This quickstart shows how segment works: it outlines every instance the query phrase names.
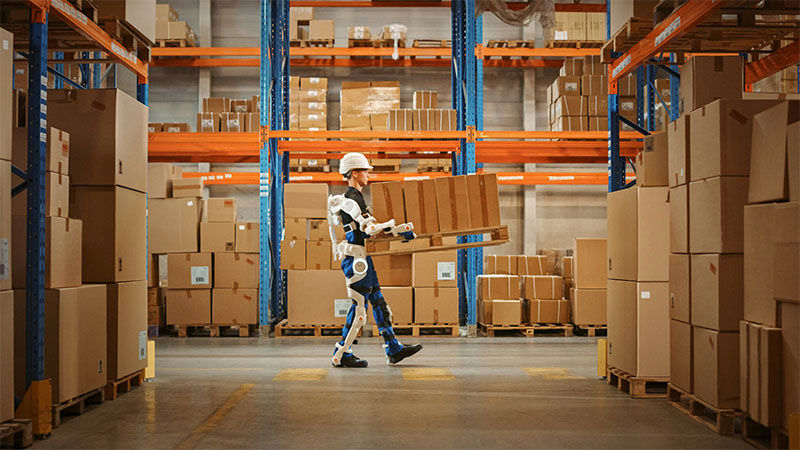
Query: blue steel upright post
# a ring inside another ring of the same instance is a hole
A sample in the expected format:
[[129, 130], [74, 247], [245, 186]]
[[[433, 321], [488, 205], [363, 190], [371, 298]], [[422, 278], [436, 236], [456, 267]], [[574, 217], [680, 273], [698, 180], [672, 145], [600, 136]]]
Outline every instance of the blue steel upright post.
[[[609, 92], [608, 99], [608, 111], [607, 115], [608, 129], [608, 192], [613, 192], [622, 189], [625, 185], [625, 160], [619, 154], [620, 143], [619, 136], [619, 95]], [[610, 34], [611, 8], [611, 2], [606, 2], [607, 41], [611, 38]], [[609, 73], [609, 77], [613, 74]]]
[[272, 265], [270, 189], [270, 158], [268, 141], [264, 139], [263, 129], [270, 126], [269, 119], [270, 115], [271, 55], [270, 46], [272, 14], [271, 2], [267, 0], [261, 0], [260, 35], [260, 75], [259, 80], [260, 92], [259, 105], [261, 133], [260, 137], [261, 146], [259, 154], [259, 223], [260, 262], [259, 267], [260, 279], [259, 302], [259, 311], [260, 337], [267, 337], [269, 332], [272, 291], [271, 284]]
[[26, 287], [26, 387], [32, 382], [44, 379], [44, 325], [45, 315], [44, 292], [45, 269], [45, 186], [47, 126], [46, 105], [47, 91], [47, 60], [48, 26], [46, 13], [32, 13], [29, 35], [28, 77], [28, 161], [27, 172], [28, 178], [27, 211]]

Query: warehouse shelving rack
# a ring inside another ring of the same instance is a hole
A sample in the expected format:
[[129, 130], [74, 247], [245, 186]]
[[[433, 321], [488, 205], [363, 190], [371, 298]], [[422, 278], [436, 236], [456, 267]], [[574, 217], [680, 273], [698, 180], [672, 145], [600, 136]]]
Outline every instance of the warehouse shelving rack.
[[[64, 0], [28, 0], [14, 2], [30, 7], [31, 17], [27, 30], [16, 35], [14, 42], [27, 40], [29, 44], [27, 53], [21, 53], [28, 59], [28, 101], [27, 105], [28, 153], [28, 170], [12, 166], [13, 173], [25, 181], [14, 189], [15, 193], [27, 188], [26, 264], [26, 377], [30, 395], [33, 383], [44, 383], [44, 326], [45, 308], [44, 297], [45, 263], [45, 179], [47, 144], [47, 84], [48, 72], [55, 76], [59, 86], [70, 79], [62, 76], [63, 64], [56, 64], [56, 69], [48, 68], [48, 50], [62, 50], [48, 46], [48, 26], [50, 20], [60, 21], [74, 31], [77, 39], [92, 41], [95, 59], [100, 51], [108, 56], [101, 61], [121, 64], [137, 75], [137, 99], [146, 105], [148, 94], [148, 63], [139, 60], [136, 55], [128, 50], [80, 11]], [[30, 399], [34, 412], [49, 415], [50, 404], [43, 405]], [[34, 434], [49, 434], [49, 424], [34, 421], [34, 425], [41, 425]], [[75, 88], [85, 88], [69, 80]], [[46, 407], [47, 411], [36, 410], [38, 406]], [[96, 66], [95, 73], [100, 72]]]

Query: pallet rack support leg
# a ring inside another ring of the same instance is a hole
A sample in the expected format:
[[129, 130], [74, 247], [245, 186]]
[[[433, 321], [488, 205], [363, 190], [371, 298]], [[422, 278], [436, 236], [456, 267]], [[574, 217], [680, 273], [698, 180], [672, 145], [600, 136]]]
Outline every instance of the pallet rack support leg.
[[[623, 188], [625, 185], [625, 159], [619, 156], [619, 97], [615, 88], [608, 96], [608, 131], [609, 135], [608, 144], [608, 192], [613, 192]], [[607, 40], [611, 38], [610, 34], [611, 8], [611, 2], [606, 1]], [[611, 70], [609, 65], [609, 76], [611, 76]]]
[[[259, 297], [259, 337], [268, 337], [269, 332], [272, 291], [272, 263], [271, 259], [272, 251], [271, 241], [270, 174], [269, 144], [262, 131], [260, 140], [259, 165], [259, 247], [260, 252], [259, 271], [260, 282]], [[271, 80], [271, 18], [272, 14], [270, 1], [262, 0], [260, 7], [260, 75], [259, 80], [260, 92], [259, 105], [261, 130], [269, 127], [270, 107], [269, 95]]]

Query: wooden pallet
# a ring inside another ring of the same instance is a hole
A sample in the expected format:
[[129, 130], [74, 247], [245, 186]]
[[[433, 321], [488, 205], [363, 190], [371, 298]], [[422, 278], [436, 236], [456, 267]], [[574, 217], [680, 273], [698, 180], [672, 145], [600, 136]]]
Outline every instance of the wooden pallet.
[[194, 47], [194, 43], [186, 39], [169, 39], [167, 40], [161, 39], [156, 41], [156, 45], [159, 47]]
[[334, 47], [335, 39], [320, 39], [318, 40], [290, 40], [290, 47]]
[[[397, 336], [410, 336], [414, 337], [429, 336], [448, 336], [457, 337], [460, 335], [459, 330], [459, 325], [454, 323], [442, 324], [431, 324], [409, 323], [407, 324], [393, 324], [392, 328]], [[377, 325], [372, 325], [372, 332], [373, 336], [380, 336]]]
[[364, 47], [371, 48], [376, 47], [376, 43], [371, 39], [348, 39], [348, 48]]
[[608, 367], [607, 371], [606, 380], [609, 385], [615, 385], [621, 391], [626, 392], [633, 398], [667, 398], [666, 386], [670, 378], [648, 377], [637, 377], [619, 369], [612, 367]]
[[607, 325], [582, 325], [574, 324], [575, 332], [576, 335], [593, 337], [598, 336], [607, 336]]
[[546, 48], [572, 48], [576, 49], [589, 48], [601, 48], [607, 41], [588, 40], [590, 41], [564, 40], [554, 40], [546, 43]]
[[216, 337], [229, 336], [248, 337], [253, 334], [257, 325], [253, 324], [176, 324], [172, 326], [177, 330], [177, 337], [186, 337], [190, 336], [197, 337]]
[[331, 167], [329, 165], [309, 166], [290, 166], [290, 172], [295, 172], [306, 173], [310, 172], [321, 173], [326, 173], [331, 171]]
[[486, 43], [488, 48], [535, 48], [535, 41], [531, 40], [490, 40]]
[[108, 382], [105, 387], [105, 400], [115, 400], [120, 394], [129, 392], [133, 387], [140, 386], [144, 380], [144, 369], [143, 369], [121, 378], [117, 380]]
[[[393, 236], [376, 238], [368, 240], [366, 245], [367, 253], [371, 256], [407, 254], [481, 247], [500, 245], [509, 241], [508, 228], [505, 224], [498, 227], [474, 228], [418, 235], [414, 241], [405, 248], [398, 248], [391, 250], [386, 249], [391, 241], [400, 242], [405, 242], [402, 238]], [[468, 242], [449, 245], [443, 245], [443, 238], [449, 236], [485, 235], [489, 233], [490, 239], [479, 242]]]
[[400, 164], [383, 165], [379, 165], [374, 162], [370, 163], [373, 165], [373, 169], [371, 169], [372, 172], [381, 173], [395, 173], [400, 171]]
[[60, 426], [61, 422], [61, 414], [78, 415], [82, 414], [88, 404], [102, 404], [105, 400], [105, 388], [98, 388], [84, 394], [64, 402], [55, 404], [52, 405], [52, 422], [53, 428]]
[[317, 324], [288, 324], [288, 319], [284, 319], [275, 326], [274, 338], [297, 337], [318, 337], [341, 336], [343, 324], [327, 324], [323, 325]]
[[734, 435], [736, 422], [741, 418], [741, 412], [734, 409], [720, 409], [714, 407], [670, 383], [667, 385], [668, 401], [677, 409], [685, 413], [698, 422], [706, 426], [721, 435]]
[[451, 48], [451, 39], [414, 39], [412, 45], [415, 48]]
[[[373, 42], [374, 47], [378, 48], [385, 47], [394, 47], [394, 39], [374, 39]], [[398, 39], [397, 44], [398, 48], [406, 48], [406, 41], [402, 39]]]
[[746, 417], [742, 417], [741, 428], [742, 439], [757, 448], [762, 449], [789, 449], [789, 439], [787, 431], [773, 427], [772, 428], [764, 426]]
[[28, 419], [12, 419], [0, 424], [0, 446], [3, 448], [26, 448], [31, 446], [33, 442], [32, 420]]
[[435, 172], [443, 172], [450, 173], [452, 170], [452, 165], [419, 165], [417, 168], [418, 173]]
[[485, 333], [487, 337], [506, 336], [518, 336], [523, 335], [527, 337], [531, 337], [544, 335], [569, 337], [573, 335], [573, 327], [569, 324], [555, 324], [545, 323], [537, 324], [505, 325], [497, 325], [481, 323], [479, 321], [478, 328]]

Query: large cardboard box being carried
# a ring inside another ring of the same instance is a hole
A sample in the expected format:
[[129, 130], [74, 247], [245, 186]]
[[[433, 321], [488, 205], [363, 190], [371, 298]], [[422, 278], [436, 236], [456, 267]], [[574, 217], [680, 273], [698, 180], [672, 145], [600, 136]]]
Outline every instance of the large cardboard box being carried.
[[115, 282], [145, 280], [147, 276], [146, 269], [146, 194], [118, 186], [73, 186], [70, 192], [70, 205], [71, 215], [83, 221], [84, 235], [88, 238], [83, 240], [83, 282]]
[[341, 270], [306, 271], [302, 270], [288, 270], [288, 281], [287, 317], [289, 325], [343, 325], [352, 302], [347, 293], [345, 279]]
[[153, 254], [158, 254], [178, 252], [198, 252], [199, 225], [201, 212], [199, 199], [195, 198], [176, 198], [174, 199], [149, 199], [148, 204], [148, 251]]
[[[107, 381], [107, 362], [106, 285], [84, 285], [83, 286], [51, 290], [45, 290], [45, 377], [52, 380], [52, 402], [59, 403], [104, 386]], [[25, 393], [26, 388], [25, 363], [26, 323], [25, 290], [14, 290], [14, 321], [15, 395], [21, 398]]]
[[72, 164], [70, 168], [70, 181], [73, 186], [86, 185], [117, 185], [146, 193], [147, 173], [148, 107], [120, 90], [112, 89], [90, 90], [71, 90], [47, 90], [47, 123], [70, 134], [70, 158], [74, 161], [91, 161], [91, 164]]
[[[83, 225], [80, 220], [58, 217], [46, 217], [45, 222], [45, 288], [50, 289], [80, 286], [82, 282], [82, 247]], [[13, 285], [15, 289], [26, 289], [26, 216], [13, 216], [12, 221], [12, 229], [13, 241], [21, 244], [12, 246], [11, 250]]]
[[10, 290], [0, 291], [0, 423], [14, 418], [14, 344], [14, 321], [15, 317], [14, 306], [14, 293]]
[[628, 281], [608, 280], [608, 364], [638, 377], [661, 377], [668, 378], [670, 373], [669, 358], [663, 357], [669, 350], [669, 288], [667, 282], [643, 282], [639, 283]]
[[439, 226], [436, 202], [435, 180], [430, 180], [409, 180], [403, 181], [403, 189], [406, 221], [411, 222], [414, 226], [414, 231], [418, 234], [430, 233], [439, 231]]
[[669, 281], [669, 218], [668, 189], [664, 187], [633, 187], [608, 194], [608, 278], [631, 281]]
[[458, 309], [458, 288], [424, 288], [414, 287], [414, 319], [416, 323], [431, 324], [454, 324], [459, 322]]
[[108, 368], [107, 379], [110, 381], [119, 379], [145, 368], [147, 361], [147, 292], [146, 281], [134, 281], [130, 282], [107, 284], [107, 336]]
[[575, 248], [573, 265], [574, 267], [575, 287], [579, 289], [605, 289], [607, 284], [607, 239], [603, 238], [575, 238]]

